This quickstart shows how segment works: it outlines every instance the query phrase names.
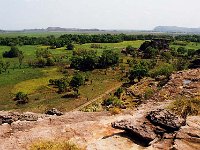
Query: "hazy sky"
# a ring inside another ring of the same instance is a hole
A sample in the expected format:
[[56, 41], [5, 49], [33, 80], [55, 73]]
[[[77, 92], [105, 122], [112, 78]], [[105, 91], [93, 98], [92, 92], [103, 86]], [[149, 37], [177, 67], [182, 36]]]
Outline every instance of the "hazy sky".
[[70, 28], [88, 28], [111, 29], [152, 29], [156, 26], [161, 25], [171, 25], [189, 27], [200, 27], [200, 0], [0, 0], [0, 29], [20, 29], [41, 28], [54, 27], [56, 26]]

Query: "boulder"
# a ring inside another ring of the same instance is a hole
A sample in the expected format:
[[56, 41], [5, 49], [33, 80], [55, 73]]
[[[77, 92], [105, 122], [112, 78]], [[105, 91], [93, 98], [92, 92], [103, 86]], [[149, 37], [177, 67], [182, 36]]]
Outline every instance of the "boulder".
[[13, 118], [10, 116], [0, 116], [0, 125], [4, 124], [5, 123], [11, 124], [13, 122]]
[[113, 128], [118, 129], [124, 130], [128, 133], [133, 137], [135, 138], [133, 139], [139, 139], [144, 142], [145, 145], [147, 145], [156, 138], [157, 135], [156, 135], [154, 131], [155, 129], [155, 127], [150, 124], [150, 122], [136, 123], [132, 121], [128, 120], [121, 120], [123, 121], [115, 122], [111, 124]]
[[146, 117], [153, 125], [158, 126], [159, 126], [164, 129], [168, 132], [171, 132], [179, 130], [181, 126], [185, 125], [185, 120], [173, 114], [167, 110], [163, 109], [157, 109], [159, 110], [152, 111], [149, 113], [148, 114]]
[[63, 115], [63, 113], [55, 108], [53, 108], [49, 110], [45, 113], [48, 115], [55, 115], [59, 116]]

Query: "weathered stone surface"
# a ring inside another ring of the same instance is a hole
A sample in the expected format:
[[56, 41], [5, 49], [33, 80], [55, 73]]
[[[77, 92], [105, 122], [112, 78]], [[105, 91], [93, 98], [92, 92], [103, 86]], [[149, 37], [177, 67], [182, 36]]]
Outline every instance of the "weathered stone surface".
[[12, 123], [19, 120], [22, 121], [37, 121], [38, 119], [38, 115], [37, 115], [33, 113], [26, 113], [22, 114], [15, 112], [10, 112], [4, 113], [6, 112], [1, 112], [0, 115], [0, 125], [4, 124], [5, 123], [11, 124]]
[[38, 120], [38, 116], [33, 114], [22, 114], [21, 116], [20, 114], [19, 120], [22, 121], [37, 121]]
[[147, 145], [155, 139], [158, 138], [168, 139], [172, 139], [176, 136], [175, 135], [174, 131], [178, 131], [185, 121], [182, 119], [166, 110], [162, 109], [157, 109], [159, 110], [151, 111], [144, 117], [140, 118], [140, 120], [139, 122], [130, 120], [124, 120], [117, 122], [112, 123], [112, 127], [118, 129], [124, 130], [129, 133], [130, 133], [133, 138], [139, 138], [145, 142], [146, 144]]
[[198, 143], [200, 143], [200, 130], [198, 129], [186, 126], [186, 127], [183, 128], [178, 131], [176, 135], [176, 139], [183, 139], [187, 141]]
[[46, 112], [46, 114], [51, 115], [55, 115], [59, 116], [63, 115], [63, 113], [55, 108], [53, 108], [49, 110]]
[[125, 131], [130, 134], [136, 138], [138, 138], [144, 141], [144, 143], [148, 144], [150, 142], [156, 138], [156, 135], [154, 131], [155, 128], [148, 122], [143, 122], [142, 124], [138, 123], [135, 123], [128, 120], [123, 120], [121, 121], [112, 123], [112, 127], [116, 129], [126, 130]]
[[161, 109], [157, 109], [159, 110], [151, 111], [146, 117], [153, 125], [158, 126], [159, 126], [164, 129], [168, 131], [166, 132], [171, 132], [179, 130], [180, 127], [185, 124], [185, 120], [180, 118], [177, 116], [171, 113], [167, 110]]

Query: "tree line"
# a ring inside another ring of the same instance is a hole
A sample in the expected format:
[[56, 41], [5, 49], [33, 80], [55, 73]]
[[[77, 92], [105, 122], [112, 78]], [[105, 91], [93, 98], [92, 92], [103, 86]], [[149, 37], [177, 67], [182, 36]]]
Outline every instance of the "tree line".
[[144, 35], [138, 35], [118, 34], [97, 34], [93, 35], [87, 34], [65, 34], [58, 37], [56, 37], [52, 35], [51, 36], [43, 37], [30, 37], [26, 36], [10, 37], [0, 37], [0, 45], [3, 46], [7, 46], [26, 45], [42, 45], [51, 46], [57, 48], [62, 47], [71, 43], [83, 44], [86, 43], [116, 43], [124, 41], [141, 40], [151, 40], [157, 38], [161, 38], [168, 39], [172, 41], [176, 40], [187, 41], [196, 42], [200, 42], [200, 35], [179, 35], [174, 37], [170, 35], [154, 35], [150, 34]]

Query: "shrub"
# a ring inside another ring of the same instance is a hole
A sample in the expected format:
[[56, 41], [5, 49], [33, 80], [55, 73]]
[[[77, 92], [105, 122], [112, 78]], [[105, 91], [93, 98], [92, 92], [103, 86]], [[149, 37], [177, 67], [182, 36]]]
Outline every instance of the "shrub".
[[145, 91], [144, 95], [144, 99], [148, 99], [152, 97], [154, 93], [154, 90], [150, 88], [147, 88]]
[[158, 54], [159, 51], [157, 51], [159, 50], [154, 48], [150, 46], [146, 48], [145, 51], [143, 51], [144, 56], [143, 57], [148, 59], [155, 58]]
[[12, 46], [10, 50], [11, 51], [6, 51], [3, 53], [3, 57], [7, 58], [11, 58], [18, 57], [19, 53], [21, 53], [23, 52], [18, 50], [20, 49], [16, 48], [18, 47]]
[[115, 108], [112, 108], [108, 111], [110, 111], [112, 115], [120, 114], [121, 113], [121, 109], [117, 107], [113, 107]]
[[123, 101], [122, 101], [116, 97], [111, 97], [109, 98], [104, 100], [102, 104], [104, 106], [108, 106], [113, 105], [111, 106], [120, 107], [123, 103]]
[[52, 57], [48, 57], [46, 60], [46, 66], [54, 66], [55, 64], [55, 62], [53, 58]]
[[42, 57], [38, 58], [38, 59], [36, 63], [37, 67], [38, 67], [42, 68], [46, 66], [47, 62], [47, 59], [46, 59]]
[[182, 58], [178, 58], [176, 62], [175, 63], [176, 70], [178, 71], [187, 69], [189, 65], [189, 61], [186, 59]]
[[162, 63], [164, 64], [161, 64], [153, 69], [149, 72], [150, 76], [154, 78], [162, 75], [166, 76], [168, 78], [174, 70], [173, 66], [172, 65], [167, 63]]
[[6, 72], [10, 65], [10, 62], [6, 62], [2, 60], [0, 60], [0, 75], [2, 72]]
[[179, 47], [177, 50], [177, 51], [180, 56], [186, 56], [188, 54], [188, 50], [184, 47]]
[[135, 48], [130, 45], [126, 47], [126, 54], [129, 54], [133, 56], [134, 57], [138, 56], [137, 55], [137, 52]]
[[17, 101], [17, 104], [24, 104], [28, 103], [29, 97], [28, 99], [28, 95], [22, 92], [18, 92], [15, 97], [15, 101]]
[[189, 115], [198, 115], [200, 111], [200, 100], [192, 98], [180, 97], [179, 97], [168, 107], [172, 110], [179, 115], [180, 115], [184, 118], [185, 118]]
[[53, 85], [57, 86], [58, 90], [58, 93], [62, 93], [66, 91], [69, 86], [69, 82], [67, 78], [61, 78], [59, 79], [50, 79], [49, 82], [52, 86]]
[[52, 53], [47, 49], [41, 49], [36, 51], [36, 57], [38, 58], [42, 58], [40, 57], [46, 58], [51, 57]]
[[71, 43], [70, 42], [67, 46], [67, 50], [73, 50], [74, 49], [74, 45]]
[[162, 60], [163, 58], [168, 64], [172, 58], [172, 56], [170, 52], [162, 52], [161, 55]]
[[123, 88], [118, 88], [116, 92], [114, 93], [115, 97], [116, 95], [119, 99], [120, 97], [123, 92]]
[[79, 73], [76, 73], [73, 77], [71, 81], [70, 82], [70, 86], [78, 88], [79, 86], [83, 85], [85, 80], [84, 81], [84, 77]]

